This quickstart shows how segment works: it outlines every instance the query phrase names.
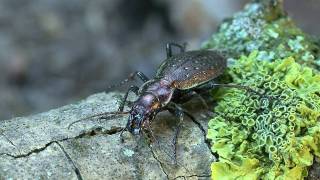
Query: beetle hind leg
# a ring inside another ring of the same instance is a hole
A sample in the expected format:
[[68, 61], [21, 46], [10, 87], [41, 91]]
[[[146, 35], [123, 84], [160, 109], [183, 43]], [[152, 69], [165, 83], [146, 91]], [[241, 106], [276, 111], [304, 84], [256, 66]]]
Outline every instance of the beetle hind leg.
[[168, 107], [168, 109], [167, 110], [172, 114], [179, 118], [179, 120], [178, 124], [175, 129], [174, 134], [174, 138], [173, 136], [172, 142], [174, 150], [174, 164], [177, 164], [177, 154], [178, 144], [178, 140], [182, 125], [184, 117], [184, 113], [182, 108], [176, 104], [172, 103], [170, 103], [174, 105], [174, 107]]
[[185, 103], [189, 101], [193, 98], [197, 98], [200, 102], [201, 104], [204, 108], [209, 110], [210, 109], [208, 104], [205, 99], [201, 96], [201, 94], [196, 91], [192, 90], [188, 91], [184, 93], [178, 94], [174, 94], [173, 101], [174, 102], [180, 104], [181, 104]]

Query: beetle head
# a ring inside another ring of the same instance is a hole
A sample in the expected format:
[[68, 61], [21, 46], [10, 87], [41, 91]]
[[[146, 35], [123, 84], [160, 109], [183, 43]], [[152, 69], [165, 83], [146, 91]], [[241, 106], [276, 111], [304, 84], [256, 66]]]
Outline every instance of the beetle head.
[[140, 134], [141, 132], [141, 130], [144, 126], [145, 122], [149, 122], [150, 115], [146, 114], [145, 108], [142, 106], [135, 106], [130, 112], [130, 114], [128, 118], [128, 122], [127, 123], [126, 128], [131, 134], [136, 135]]
[[148, 125], [150, 121], [154, 118], [156, 113], [160, 106], [160, 104], [157, 98], [153, 94], [147, 93], [139, 97], [139, 98], [134, 104], [130, 112], [126, 128], [128, 131], [134, 135], [140, 134], [141, 133], [141, 129]]
[[134, 135], [140, 134], [141, 133], [141, 129], [148, 125], [150, 121], [154, 118], [156, 113], [159, 109], [160, 107], [160, 103], [157, 97], [154, 95], [150, 93], [145, 93], [140, 96], [134, 103], [134, 104], [131, 109], [126, 128], [128, 131]]
[[131, 113], [128, 119], [127, 127], [126, 127], [131, 134], [136, 135], [140, 134], [140, 132], [142, 127], [142, 123], [144, 118], [144, 116], [138, 113]]

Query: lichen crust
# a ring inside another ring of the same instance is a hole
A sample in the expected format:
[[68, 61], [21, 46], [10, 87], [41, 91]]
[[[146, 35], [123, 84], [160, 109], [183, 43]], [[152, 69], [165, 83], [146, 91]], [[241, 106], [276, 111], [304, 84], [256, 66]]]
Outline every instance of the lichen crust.
[[214, 118], [210, 120], [207, 138], [211, 140], [212, 144], [212, 151], [219, 155], [219, 160], [211, 165], [212, 175], [212, 179], [271, 179], [302, 179], [308, 175], [308, 167], [312, 165], [315, 156], [320, 157], [320, 74], [312, 68], [299, 64], [291, 57], [269, 61], [258, 60], [259, 51], [253, 51], [249, 56], [242, 56], [228, 69], [228, 73], [231, 77], [233, 83], [250, 87], [259, 92], [259, 94], [239, 89], [221, 88], [214, 94], [217, 104], [214, 110], [215, 114]]
[[208, 41], [204, 42], [202, 48], [220, 50], [227, 53], [232, 59], [237, 59], [242, 55], [248, 55], [253, 51], [258, 50], [258, 54], [257, 59], [261, 60], [272, 61], [272, 60], [285, 58], [290, 56], [296, 59], [296, 62], [307, 65], [316, 69], [320, 70], [320, 54], [319, 43], [317, 39], [310, 36], [297, 27], [292, 19], [285, 14], [280, 5], [277, 6], [275, 11], [268, 12], [268, 8], [264, 7], [262, 3], [248, 3], [243, 10], [237, 13], [231, 18], [224, 21], [220, 26], [217, 33], [213, 34], [211, 38]]

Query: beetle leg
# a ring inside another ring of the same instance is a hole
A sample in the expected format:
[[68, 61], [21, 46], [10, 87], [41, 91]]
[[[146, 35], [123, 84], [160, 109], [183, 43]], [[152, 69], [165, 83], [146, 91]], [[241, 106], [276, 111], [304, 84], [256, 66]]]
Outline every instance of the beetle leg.
[[155, 137], [151, 127], [150, 124], [150, 122], [145, 122], [144, 125], [145, 129], [146, 127], [147, 132], [151, 137], [151, 142], [156, 142], [156, 144], [160, 146], [159, 143]]
[[205, 89], [205, 91], [209, 90], [213, 88], [219, 87], [234, 88], [245, 90], [252, 93], [256, 94], [260, 96], [264, 96], [263, 94], [259, 92], [248, 86], [236, 84], [224, 84], [216, 83], [213, 81], [209, 81], [208, 83], [203, 85], [196, 89], [199, 90], [200, 90], [200, 91]]
[[247, 86], [240, 85], [234, 84], [224, 84], [214, 83], [210, 83], [210, 86], [215, 87], [221, 87], [234, 88], [241, 89], [252, 92], [259, 94], [258, 92]]
[[183, 108], [182, 108], [178, 105], [172, 102], [169, 103], [171, 103], [176, 107], [178, 107], [182, 113], [184, 115], [185, 115], [191, 119], [191, 121], [197, 125], [203, 133], [206, 133], [205, 129], [203, 127], [190, 112]]
[[137, 71], [135, 72], [130, 74], [129, 77], [117, 84], [112, 85], [107, 87], [105, 91], [107, 92], [109, 89], [113, 89], [113, 88], [121, 86], [125, 84], [130, 81], [134, 80], [137, 75], [139, 78], [140, 79], [144, 82], [148, 81], [149, 79], [145, 74], [139, 71]]
[[174, 102], [177, 102], [175, 103], [179, 102], [179, 104], [182, 104], [189, 101], [191, 98], [196, 97], [200, 100], [202, 105], [207, 109], [209, 109], [209, 107], [205, 100], [204, 99], [200, 94], [195, 91], [191, 90], [191, 91], [181, 94], [183, 95], [178, 94], [180, 95], [174, 99]]
[[178, 47], [180, 49], [180, 53], [186, 52], [185, 51], [187, 43], [183, 43], [183, 45], [182, 45], [175, 43], [168, 43], [166, 44], [166, 48], [167, 58], [168, 58], [172, 56], [172, 46]]
[[197, 97], [201, 102], [204, 106], [205, 108], [209, 110], [209, 106], [208, 105], [204, 99], [201, 95], [194, 91], [192, 92], [194, 92], [193, 95], [193, 96], [197, 96]]
[[143, 82], [147, 82], [149, 79], [145, 74], [139, 71], [137, 71], [131, 74], [130, 75], [128, 79], [132, 80], [136, 77], [134, 76], [138, 76]]
[[174, 146], [174, 163], [177, 164], [177, 156], [178, 140], [179, 134], [182, 126], [183, 118], [184, 113], [183, 112], [182, 108], [178, 105], [174, 103], [169, 103], [171, 104], [175, 107], [170, 107], [170, 105], [167, 109], [169, 112], [179, 118], [179, 122], [177, 126], [176, 127], [174, 135], [172, 142], [172, 143]]
[[183, 119], [183, 114], [182, 110], [178, 109], [176, 113], [176, 114], [179, 118], [179, 122], [176, 129], [172, 143], [174, 144], [174, 163], [177, 164], [177, 156], [178, 140], [178, 136], [179, 136], [182, 125]]
[[192, 121], [194, 123], [198, 126], [203, 133], [207, 132], [205, 130], [200, 123], [200, 121], [199, 123], [196, 119], [191, 113], [184, 109], [182, 109], [184, 114], [189, 117]]
[[[135, 93], [137, 95], [138, 95], [139, 87], [132, 85], [127, 91], [123, 99], [120, 103], [118, 110], [119, 112], [123, 112], [125, 104], [127, 100], [128, 96], [131, 91]], [[127, 128], [128, 125], [126, 125], [126, 127], [121, 130], [120, 135], [120, 141], [123, 142], [124, 142], [123, 136], [123, 132], [128, 129]]]
[[272, 97], [266, 95], [260, 92], [255, 90], [252, 88], [248, 86], [233, 84], [222, 84], [214, 83], [210, 83], [211, 87], [216, 87], [221, 86], [219, 87], [235, 88], [242, 89], [247, 91], [251, 93], [253, 93], [261, 97], [265, 97], [269, 99], [270, 100], [272, 100]]
[[128, 97], [128, 95], [131, 91], [135, 93], [137, 96], [138, 94], [139, 87], [135, 86], [130, 86], [130, 87], [127, 91], [123, 99], [120, 103], [120, 105], [118, 111], [123, 112], [124, 107]]

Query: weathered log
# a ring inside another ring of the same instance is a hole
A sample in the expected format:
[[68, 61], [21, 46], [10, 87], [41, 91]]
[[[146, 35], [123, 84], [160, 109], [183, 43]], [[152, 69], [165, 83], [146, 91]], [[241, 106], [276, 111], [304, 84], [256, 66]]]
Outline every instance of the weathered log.
[[[115, 93], [101, 93], [93, 95], [78, 103], [69, 105], [43, 113], [26, 117], [22, 117], [6, 120], [0, 122], [0, 179], [185, 179], [210, 179], [210, 165], [214, 158], [205, 140], [207, 122], [209, 118], [198, 111], [195, 115], [199, 124], [185, 118], [178, 141], [177, 158], [178, 163], [174, 164], [172, 139], [177, 122], [176, 118], [168, 113], [160, 113], [152, 125], [154, 133], [159, 144], [155, 142], [150, 143], [144, 138], [134, 137], [128, 133], [124, 133], [125, 143], [119, 142], [119, 135], [126, 122], [126, 116], [110, 118], [106, 120], [93, 118], [73, 124], [68, 130], [68, 126], [73, 122], [96, 113], [114, 111], [118, 108], [119, 94]], [[197, 104], [191, 109], [197, 109], [201, 105]]]

